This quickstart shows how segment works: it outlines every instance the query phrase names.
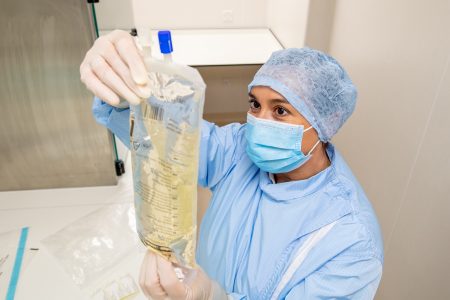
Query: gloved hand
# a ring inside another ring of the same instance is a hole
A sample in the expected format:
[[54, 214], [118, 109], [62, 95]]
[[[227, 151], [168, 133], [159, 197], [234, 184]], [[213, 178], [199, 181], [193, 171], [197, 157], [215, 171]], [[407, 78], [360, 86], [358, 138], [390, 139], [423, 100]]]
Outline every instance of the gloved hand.
[[148, 78], [147, 73], [141, 52], [138, 49], [133, 38], [129, 33], [120, 30], [116, 30], [97, 39], [92, 47], [87, 53], [80, 67], [81, 80], [86, 86], [91, 91], [98, 97], [111, 105], [118, 106], [120, 97], [133, 104], [138, 104], [141, 98], [148, 98], [150, 95], [150, 89], [148, 86]]
[[147, 297], [156, 300], [162, 299], [185, 300], [227, 300], [228, 296], [218, 283], [209, 279], [207, 275], [200, 269], [191, 270], [184, 272], [185, 278], [181, 282], [177, 276], [173, 264], [164, 258], [148, 250], [142, 263], [139, 282], [142, 290]]

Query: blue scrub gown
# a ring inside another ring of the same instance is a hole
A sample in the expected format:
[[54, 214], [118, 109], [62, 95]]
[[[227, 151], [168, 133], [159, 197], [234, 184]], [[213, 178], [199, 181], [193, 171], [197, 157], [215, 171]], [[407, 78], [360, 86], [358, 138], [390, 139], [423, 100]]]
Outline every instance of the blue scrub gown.
[[[199, 184], [212, 190], [212, 198], [201, 224], [196, 257], [198, 263], [212, 279], [216, 280], [234, 299], [271, 299], [275, 294], [277, 299], [373, 299], [381, 278], [383, 259], [383, 245], [379, 226], [374, 212], [363, 190], [340, 154], [332, 145], [328, 143], [327, 152], [332, 165], [310, 179], [274, 184], [269, 174], [260, 170], [246, 155], [245, 125], [233, 124], [222, 127], [202, 121], [199, 172]], [[125, 144], [129, 146], [129, 109], [115, 109], [96, 98], [92, 109], [96, 120], [114, 132]], [[313, 234], [329, 224], [335, 225], [308, 253], [299, 267], [294, 270], [285, 285], [280, 285], [280, 281], [294, 262], [299, 251]]]

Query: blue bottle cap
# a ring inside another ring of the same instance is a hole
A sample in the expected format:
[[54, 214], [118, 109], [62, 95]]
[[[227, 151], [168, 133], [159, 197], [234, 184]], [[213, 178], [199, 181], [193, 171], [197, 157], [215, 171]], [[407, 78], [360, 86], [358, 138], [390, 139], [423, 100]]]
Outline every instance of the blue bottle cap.
[[171, 35], [170, 31], [160, 31], [158, 32], [158, 36], [160, 47], [160, 49], [161, 53], [166, 54], [173, 52], [173, 48], [172, 44]]

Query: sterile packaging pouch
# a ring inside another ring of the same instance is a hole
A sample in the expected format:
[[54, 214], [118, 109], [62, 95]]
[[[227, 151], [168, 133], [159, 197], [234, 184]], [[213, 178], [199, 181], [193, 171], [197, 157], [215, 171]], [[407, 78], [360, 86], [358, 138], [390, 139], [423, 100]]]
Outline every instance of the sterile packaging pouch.
[[67, 225], [67, 226], [42, 240], [42, 243], [46, 249], [58, 262], [71, 278], [75, 284], [84, 290], [89, 291], [97, 288], [100, 283], [113, 273], [116, 266], [126, 259], [128, 255], [136, 253], [136, 250], [139, 244], [135, 229], [135, 213], [133, 205], [129, 203], [114, 204], [103, 207]]

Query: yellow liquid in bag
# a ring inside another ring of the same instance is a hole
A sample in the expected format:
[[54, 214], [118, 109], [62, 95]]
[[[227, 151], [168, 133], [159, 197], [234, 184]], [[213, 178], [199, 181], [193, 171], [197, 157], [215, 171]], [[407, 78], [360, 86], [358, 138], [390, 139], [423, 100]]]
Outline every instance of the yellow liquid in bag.
[[[165, 115], [165, 111], [171, 107], [169, 101], [159, 101], [156, 106], [149, 101], [145, 101], [131, 111], [131, 145], [137, 228], [141, 241], [150, 249], [164, 256], [173, 262], [190, 267], [195, 267], [195, 257], [197, 198], [197, 181], [200, 131], [198, 122], [196, 127], [179, 119], [175, 121]], [[194, 93], [190, 103], [197, 103], [198, 93]]]

